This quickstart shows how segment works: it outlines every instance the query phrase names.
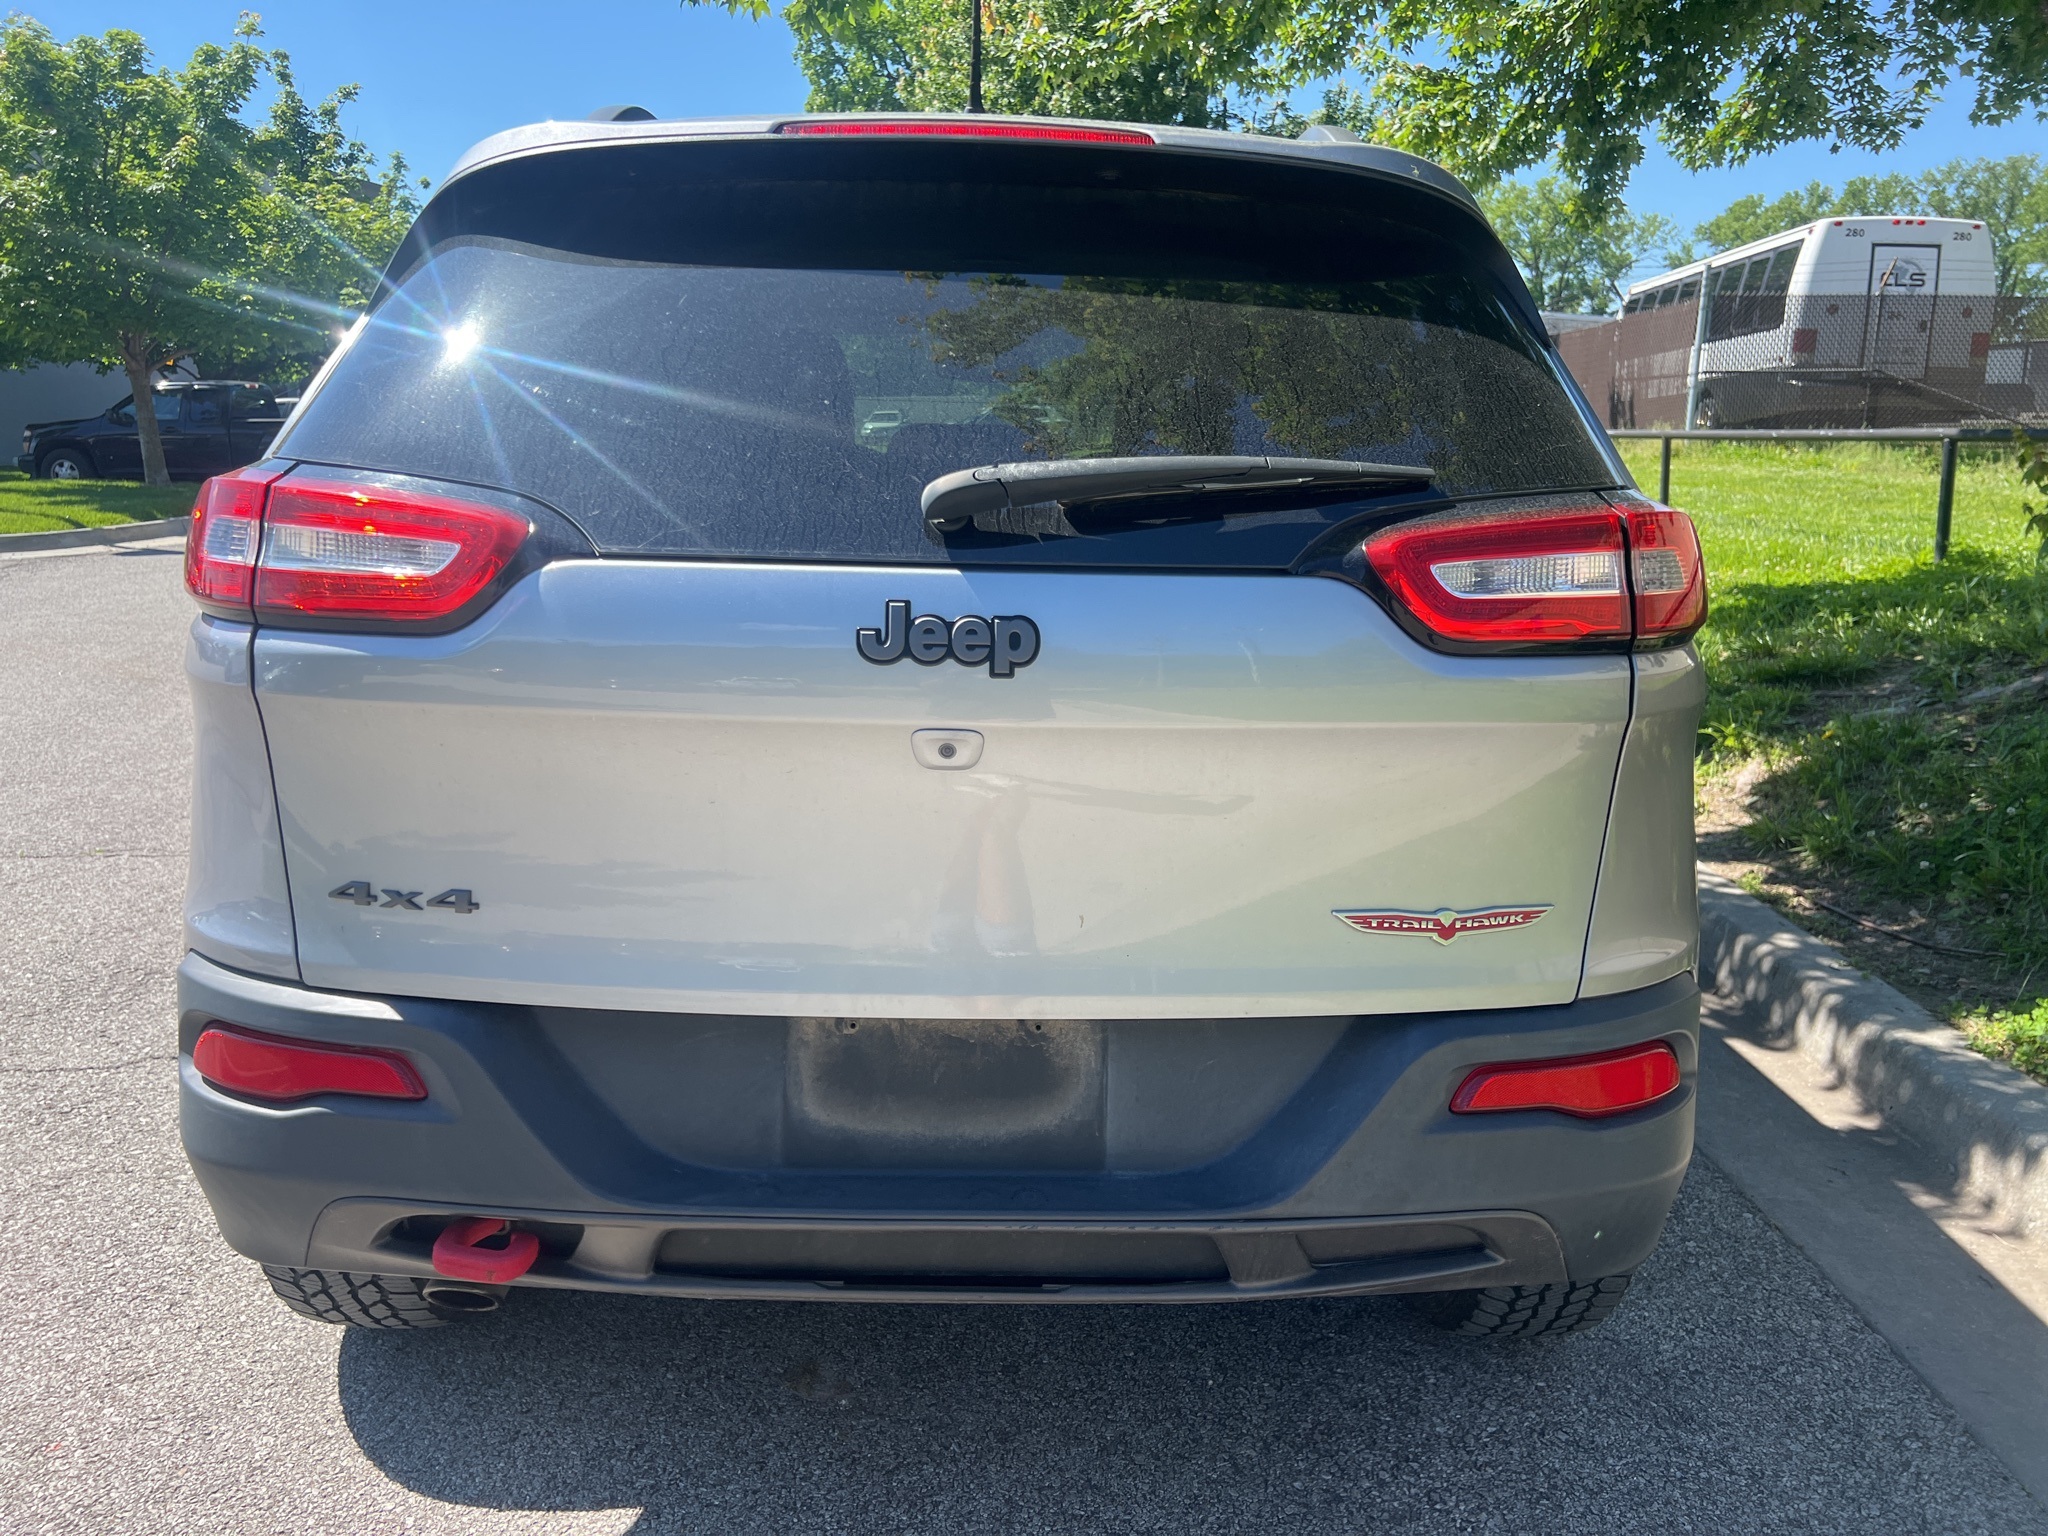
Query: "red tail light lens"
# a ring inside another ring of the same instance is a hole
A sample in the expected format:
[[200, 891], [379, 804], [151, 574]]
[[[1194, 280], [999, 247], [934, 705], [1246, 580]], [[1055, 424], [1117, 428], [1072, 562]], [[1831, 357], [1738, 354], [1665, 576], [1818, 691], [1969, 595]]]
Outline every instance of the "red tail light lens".
[[1705, 581], [1697, 536], [1686, 514], [1651, 503], [1624, 510], [1607, 507], [1519, 511], [1460, 510], [1389, 526], [1367, 539], [1362, 553], [1388, 592], [1428, 638], [1452, 642], [1455, 648], [1515, 650], [1560, 645], [1612, 646], [1622, 642], [1676, 643], [1695, 631], [1706, 617]]
[[1690, 635], [1705, 622], [1707, 603], [1702, 557], [1696, 529], [1685, 513], [1655, 505], [1631, 508], [1626, 515], [1637, 640], [1669, 641]]
[[205, 609], [233, 617], [249, 619], [266, 488], [284, 472], [246, 469], [207, 480], [200, 488], [187, 541], [185, 576], [188, 589]]
[[783, 123], [776, 131], [785, 136], [876, 137], [934, 137], [1076, 142], [1150, 146], [1157, 142], [1150, 134], [1129, 130], [1001, 121], [973, 122], [938, 119], [907, 118], [901, 119], [853, 119]]
[[1678, 1089], [1682, 1075], [1671, 1045], [1658, 1041], [1595, 1055], [1481, 1067], [1468, 1074], [1450, 1102], [1451, 1112], [1461, 1114], [1544, 1109], [1584, 1118], [1598, 1118], [1624, 1113], [1653, 1103]]
[[1620, 519], [1611, 509], [1536, 514], [1449, 514], [1391, 526], [1366, 541], [1365, 556], [1390, 592], [1436, 636], [1467, 643], [1518, 644], [1628, 639], [1631, 633]]
[[310, 1042], [217, 1024], [206, 1027], [193, 1046], [192, 1061], [201, 1078], [220, 1089], [271, 1102], [291, 1102], [328, 1093], [414, 1101], [427, 1098], [427, 1090], [410, 1061], [397, 1052]]
[[396, 621], [446, 618], [478, 595], [511, 561], [532, 529], [525, 519], [500, 509], [447, 497], [346, 482], [293, 478], [271, 487], [253, 598], [258, 611]]
[[210, 480], [201, 488], [187, 545], [186, 581], [195, 599], [209, 611], [243, 619], [292, 615], [378, 622], [429, 622], [454, 616], [507, 569], [533, 530], [526, 518], [498, 507], [406, 488], [245, 470]]

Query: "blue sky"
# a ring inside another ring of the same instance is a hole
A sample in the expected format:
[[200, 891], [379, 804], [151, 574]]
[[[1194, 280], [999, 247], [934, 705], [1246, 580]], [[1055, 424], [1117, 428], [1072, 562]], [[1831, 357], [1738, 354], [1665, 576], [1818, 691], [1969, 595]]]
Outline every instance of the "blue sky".
[[[181, 0], [174, 5], [123, 0], [16, 1], [63, 36], [122, 25], [141, 32], [164, 62], [179, 62], [202, 41], [226, 39], [242, 9], [259, 10], [269, 44], [288, 50], [309, 96], [357, 81], [363, 94], [346, 119], [355, 135], [382, 153], [401, 149], [418, 172], [438, 180], [465, 147], [498, 129], [548, 117], [579, 117], [605, 102], [637, 102], [666, 117], [800, 109], [806, 85], [791, 59], [789, 35], [779, 22], [757, 23], [667, 0], [349, 0]], [[1629, 204], [1639, 212], [1662, 212], [1686, 230], [1748, 192], [1778, 193], [1809, 182], [1891, 170], [1913, 173], [1960, 156], [2040, 153], [2048, 143], [2048, 127], [2030, 119], [1991, 129], [1969, 125], [1966, 82], [1892, 156], [1829, 152], [1821, 145], [1802, 145], [1734, 169], [1690, 175], [1655, 146], [1629, 188]]]

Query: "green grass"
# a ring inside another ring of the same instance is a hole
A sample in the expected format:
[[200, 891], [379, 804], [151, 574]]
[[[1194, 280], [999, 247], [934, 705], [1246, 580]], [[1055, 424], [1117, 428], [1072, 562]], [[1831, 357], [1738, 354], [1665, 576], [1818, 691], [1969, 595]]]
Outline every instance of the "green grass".
[[190, 511], [197, 488], [186, 484], [154, 488], [122, 481], [34, 481], [16, 470], [0, 470], [0, 534], [54, 531], [153, 520], [184, 515]]
[[2009, 1061], [2039, 1079], [2048, 1082], [2048, 1001], [2041, 1001], [2027, 1013], [1996, 1012], [1987, 1018], [1964, 1020], [1963, 1027], [1973, 1046], [1984, 1054]]
[[[1758, 760], [1764, 765], [1748, 835], [1757, 848], [1869, 898], [1968, 929], [1969, 944], [1995, 947], [2024, 997], [2048, 974], [2048, 691], [1965, 705], [1961, 696], [2048, 668], [2048, 578], [2020, 512], [2021, 484], [2009, 450], [1966, 447], [1958, 478], [1951, 557], [1939, 566], [1930, 559], [1937, 465], [1933, 448], [1717, 444], [1676, 446], [1671, 500], [1695, 514], [1708, 562], [1712, 613], [1699, 641], [1711, 684], [1700, 754], [1707, 775]], [[1980, 1035], [2034, 1040], [2031, 1071], [2048, 1070], [2041, 1041], [2048, 1015], [2036, 1006], [2032, 1026], [1983, 1024]], [[1632, 442], [1623, 446], [1641, 483], [1655, 489], [1656, 444]], [[1982, 1000], [1949, 1011], [1982, 1022]]]

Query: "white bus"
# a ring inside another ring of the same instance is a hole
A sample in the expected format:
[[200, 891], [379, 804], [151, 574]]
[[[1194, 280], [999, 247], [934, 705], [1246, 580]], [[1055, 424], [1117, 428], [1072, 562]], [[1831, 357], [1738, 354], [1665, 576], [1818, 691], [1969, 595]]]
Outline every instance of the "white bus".
[[1917, 401], [1936, 416], [1952, 420], [1961, 406], [1986, 403], [1986, 363], [1992, 343], [1995, 283], [1991, 233], [1980, 221], [1884, 216], [1821, 219], [1634, 284], [1626, 293], [1621, 321], [1701, 300], [1688, 367], [1688, 415], [1695, 426], [1837, 424], [1832, 418], [1870, 411], [1873, 398], [1884, 396], [1894, 417]]

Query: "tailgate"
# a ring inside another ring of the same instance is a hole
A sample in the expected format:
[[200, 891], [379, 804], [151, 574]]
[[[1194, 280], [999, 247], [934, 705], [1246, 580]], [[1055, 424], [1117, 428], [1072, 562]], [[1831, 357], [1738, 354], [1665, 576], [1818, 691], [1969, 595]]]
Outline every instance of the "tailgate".
[[[528, 577], [474, 625], [440, 638], [259, 631], [256, 685], [273, 759], [304, 978], [311, 985], [410, 995], [591, 1007], [799, 1016], [1064, 1018], [1276, 1016], [1558, 1004], [1576, 995], [1606, 814], [1631, 696], [1626, 655], [1452, 657], [1422, 649], [1355, 587], [1301, 576], [1078, 573], [617, 560], [559, 563]], [[1008, 677], [958, 663], [874, 665], [855, 645], [896, 600], [918, 616], [1029, 616], [1043, 639], [1038, 655]], [[1477, 913], [1506, 908], [1542, 916], [1476, 925], [1446, 943], [1425, 917], [1351, 924], [1336, 912]], [[925, 766], [913, 752], [913, 731], [980, 732], [973, 767]]]

